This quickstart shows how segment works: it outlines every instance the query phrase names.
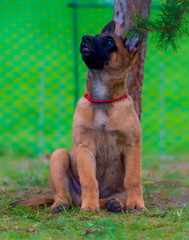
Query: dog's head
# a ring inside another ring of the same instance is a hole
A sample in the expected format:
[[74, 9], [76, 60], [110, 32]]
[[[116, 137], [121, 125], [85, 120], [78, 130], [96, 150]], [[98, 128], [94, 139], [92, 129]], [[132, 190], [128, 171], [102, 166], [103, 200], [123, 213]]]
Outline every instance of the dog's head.
[[96, 35], [95, 37], [88, 35], [82, 36], [82, 41], [80, 47], [80, 51], [82, 55], [83, 60], [89, 69], [104, 70], [123, 70], [129, 67], [133, 61], [136, 54], [139, 50], [142, 42], [142, 39], [140, 35], [135, 36], [131, 38], [123, 38], [115, 34], [116, 25], [115, 21], [112, 21], [106, 25], [103, 29], [100, 34]]

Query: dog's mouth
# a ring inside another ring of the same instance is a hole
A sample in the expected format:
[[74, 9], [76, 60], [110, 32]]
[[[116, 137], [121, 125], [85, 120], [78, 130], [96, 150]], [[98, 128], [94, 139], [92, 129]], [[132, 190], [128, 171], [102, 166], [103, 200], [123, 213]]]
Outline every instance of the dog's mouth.
[[103, 69], [104, 65], [104, 61], [105, 61], [101, 55], [98, 52], [97, 46], [94, 45], [94, 44], [82, 42], [80, 46], [80, 53], [82, 54], [82, 58], [85, 63], [86, 64], [88, 68], [93, 69]]
[[86, 44], [82, 44], [81, 49], [80, 47], [80, 52], [84, 55], [90, 55], [88, 54], [93, 53], [92, 49], [88, 46]]
[[88, 47], [84, 46], [81, 48], [81, 50], [82, 52], [87, 53], [91, 51]]

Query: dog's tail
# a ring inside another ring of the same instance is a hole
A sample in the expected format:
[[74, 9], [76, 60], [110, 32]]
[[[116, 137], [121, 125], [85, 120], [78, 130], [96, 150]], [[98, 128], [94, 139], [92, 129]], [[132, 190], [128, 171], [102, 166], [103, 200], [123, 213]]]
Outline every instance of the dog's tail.
[[43, 196], [39, 197], [33, 198], [26, 200], [18, 201], [10, 204], [11, 207], [14, 207], [18, 205], [31, 206], [44, 206], [45, 204], [48, 205], [52, 205], [54, 203], [54, 199], [49, 197]]

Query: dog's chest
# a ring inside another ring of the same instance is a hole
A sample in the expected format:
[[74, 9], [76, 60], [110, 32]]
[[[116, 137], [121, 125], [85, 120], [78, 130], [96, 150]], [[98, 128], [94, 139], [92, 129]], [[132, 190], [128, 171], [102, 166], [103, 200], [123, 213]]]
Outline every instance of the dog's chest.
[[[111, 123], [109, 118], [103, 110], [99, 109], [96, 112], [94, 120], [94, 127], [96, 134], [96, 152], [97, 174], [97, 179], [100, 185], [101, 191], [105, 193], [111, 192], [115, 188], [119, 188], [122, 182], [124, 167], [122, 156], [122, 147], [118, 144], [118, 140], [120, 136], [119, 130]], [[104, 189], [105, 185], [107, 188], [107, 183], [108, 185], [108, 189]]]
[[95, 112], [95, 114], [92, 129], [93, 127], [94, 133], [95, 131], [96, 146], [100, 145], [101, 146], [106, 149], [110, 147], [117, 148], [119, 147], [117, 143], [117, 141], [120, 135], [119, 126], [114, 124], [110, 117], [105, 111], [101, 109], [97, 109]]
[[94, 128], [103, 128], [107, 123], [108, 125], [108, 117], [102, 109], [97, 109], [95, 113], [94, 124]]
[[[95, 112], [94, 120], [92, 124], [92, 128], [95, 133], [96, 138], [100, 141], [98, 142], [103, 141], [104, 146], [105, 145], [109, 145], [116, 144], [117, 140], [123, 135], [122, 132], [122, 127], [120, 126], [118, 121], [116, 121], [109, 116], [105, 111], [101, 109], [97, 109]], [[119, 119], [119, 118], [120, 117], [116, 118]]]

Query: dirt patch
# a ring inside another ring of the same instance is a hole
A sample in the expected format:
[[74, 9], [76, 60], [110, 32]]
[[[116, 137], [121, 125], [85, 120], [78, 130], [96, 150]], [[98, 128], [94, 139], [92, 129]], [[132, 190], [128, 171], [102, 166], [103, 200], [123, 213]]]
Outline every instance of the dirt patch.
[[153, 181], [155, 182], [151, 182], [146, 186], [148, 190], [146, 195], [144, 194], [146, 206], [148, 208], [152, 208], [156, 207], [163, 210], [168, 207], [173, 207], [184, 206], [189, 204], [189, 188], [181, 185], [179, 183], [172, 181]]

